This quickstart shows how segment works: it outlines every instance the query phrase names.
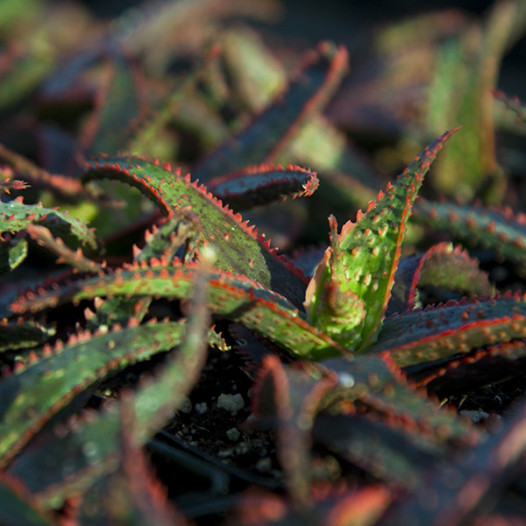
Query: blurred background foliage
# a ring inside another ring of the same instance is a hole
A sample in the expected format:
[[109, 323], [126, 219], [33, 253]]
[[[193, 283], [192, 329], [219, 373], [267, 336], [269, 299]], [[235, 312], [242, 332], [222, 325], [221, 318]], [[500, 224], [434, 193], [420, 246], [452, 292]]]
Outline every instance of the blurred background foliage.
[[[376, 2], [370, 5], [354, 1], [309, 2], [266, 0], [248, 3], [237, 0], [208, 0], [164, 2], [5, 0], [0, 7], [0, 142], [31, 159], [50, 173], [75, 174], [78, 160], [95, 153], [123, 150], [168, 161], [190, 170], [233, 132], [241, 130], [284, 88], [292, 72], [296, 70], [305, 51], [324, 38], [346, 45], [350, 58], [349, 73], [325, 111], [310, 118], [276, 161], [297, 163], [318, 171], [322, 185], [312, 201], [287, 206], [288, 213], [275, 206], [281, 226], [292, 213], [298, 225], [308, 214], [318, 216], [320, 226], [303, 235], [300, 228], [284, 233], [267, 219], [263, 227], [284, 249], [302, 235], [310, 242], [323, 241], [329, 212], [344, 221], [376, 194], [378, 188], [411, 160], [427, 141], [453, 127], [462, 125], [462, 131], [435, 166], [423, 194], [469, 203], [477, 199], [492, 205], [509, 204], [521, 209], [521, 189], [526, 174], [522, 131], [504, 103], [493, 96], [495, 89], [525, 99], [524, 65], [526, 61], [526, 3], [522, 0], [489, 2]], [[109, 234], [152, 209], [131, 189], [120, 189], [124, 201], [131, 203], [126, 212], [111, 204], [111, 225], [107, 213], [83, 200], [73, 212]], [[38, 195], [47, 204], [57, 204], [51, 195]], [[249, 219], [260, 220], [257, 209]]]

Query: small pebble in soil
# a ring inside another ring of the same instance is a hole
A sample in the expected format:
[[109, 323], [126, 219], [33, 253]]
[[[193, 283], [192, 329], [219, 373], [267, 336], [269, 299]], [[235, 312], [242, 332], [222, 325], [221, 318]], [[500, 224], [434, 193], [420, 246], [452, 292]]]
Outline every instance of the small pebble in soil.
[[208, 409], [207, 403], [205, 402], [201, 402], [203, 403], [196, 403], [194, 407], [197, 413], [202, 414], [206, 413]]
[[261, 472], [268, 472], [270, 471], [272, 467], [272, 463], [270, 457], [266, 457], [261, 459], [256, 463], [256, 469]]
[[184, 397], [180, 409], [180, 411], [187, 414], [191, 412], [192, 408], [192, 404], [189, 398], [188, 397]]
[[217, 402], [217, 407], [224, 409], [228, 411], [234, 415], [245, 406], [244, 401], [242, 395], [238, 393], [236, 394], [227, 394], [223, 393], [219, 395]]
[[230, 428], [232, 429], [228, 429], [226, 432], [227, 437], [232, 441], [236, 441], [239, 439], [240, 435], [240, 434], [239, 430], [235, 428]]
[[478, 423], [483, 421], [487, 419], [490, 415], [486, 412], [481, 409], [477, 410], [462, 410], [458, 413], [469, 418], [470, 418], [473, 423]]
[[238, 455], [244, 455], [248, 453], [250, 449], [248, 444], [245, 442], [240, 442], [234, 449], [235, 454]]

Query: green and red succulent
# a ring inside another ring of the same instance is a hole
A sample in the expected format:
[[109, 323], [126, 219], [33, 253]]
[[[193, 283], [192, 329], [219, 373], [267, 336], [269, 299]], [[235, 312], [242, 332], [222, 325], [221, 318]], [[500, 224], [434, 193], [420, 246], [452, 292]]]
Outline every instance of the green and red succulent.
[[[424, 178], [439, 151], [466, 131], [454, 129], [434, 140], [352, 220], [339, 227], [335, 216], [329, 216], [329, 246], [321, 251], [298, 241], [293, 222], [316, 225], [316, 217], [286, 214], [282, 230], [290, 255], [280, 252], [238, 212], [256, 208], [266, 231], [276, 229], [263, 207], [286, 201], [277, 212], [294, 213], [295, 202], [332, 188], [338, 213], [346, 202], [348, 219], [358, 200], [375, 192], [380, 177], [344, 173], [352, 162], [365, 167], [346, 146], [332, 164], [326, 156], [315, 170], [297, 166], [302, 156], [317, 161], [306, 136], [338, 145], [342, 133], [320, 113], [337, 88], [347, 68], [347, 50], [327, 43], [308, 53], [281, 92], [249, 118], [231, 122], [231, 131], [218, 117], [233, 105], [220, 78], [228, 58], [214, 49], [196, 72], [179, 85], [171, 79], [169, 98], [145, 72], [168, 71], [169, 51], [150, 47], [150, 31], [182, 47], [184, 36], [164, 29], [162, 16], [135, 27], [135, 38], [123, 30], [112, 40], [62, 59], [54, 76], [36, 70], [42, 112], [92, 101], [91, 114], [81, 124], [62, 174], [46, 170], [8, 148], [0, 145], [0, 217], [2, 286], [0, 338], [3, 372], [0, 384], [0, 524], [118, 523], [183, 524], [207, 514], [191, 507], [184, 488], [168, 499], [147, 462], [144, 451], [156, 449], [163, 426], [177, 426], [188, 397], [204, 375], [223, 375], [222, 370], [206, 371], [207, 351], [238, 356], [253, 400], [249, 418], [241, 423], [264, 434], [268, 444], [274, 444], [279, 465], [272, 476], [255, 475], [253, 468], [218, 467], [219, 460], [180, 449], [179, 468], [222, 481], [222, 468], [244, 483], [228, 496], [215, 493], [223, 524], [255, 525], [288, 524], [468, 524], [515, 523], [506, 492], [525, 475], [524, 402], [491, 433], [437, 401], [435, 394], [458, 393], [525, 375], [526, 295], [519, 285], [512, 291], [498, 290], [472, 254], [443, 237], [491, 251], [522, 280], [526, 266], [525, 217], [509, 209], [417, 199]], [[169, 143], [176, 128], [182, 149], [192, 120], [200, 121], [198, 140], [209, 149], [189, 167], [173, 169], [177, 156]], [[413, 211], [416, 221], [436, 242], [410, 240], [412, 253], [404, 251]], [[76, 90], [71, 78], [98, 77], [94, 63], [106, 68], [95, 100], [87, 82]], [[0, 90], [0, 110], [11, 109], [29, 94], [20, 86], [12, 92]], [[211, 23], [242, 6], [218, 1]], [[163, 16], [197, 17], [190, 5]], [[524, 122], [524, 106], [499, 94]], [[145, 117], [144, 102], [149, 96], [157, 111]], [[17, 69], [34, 56], [11, 57]], [[120, 383], [109, 393], [102, 387], [112, 379]], [[129, 371], [139, 369], [140, 381], [129, 380]], [[166, 161], [150, 156], [151, 151], [166, 152]], [[150, 57], [136, 62], [129, 53]]]

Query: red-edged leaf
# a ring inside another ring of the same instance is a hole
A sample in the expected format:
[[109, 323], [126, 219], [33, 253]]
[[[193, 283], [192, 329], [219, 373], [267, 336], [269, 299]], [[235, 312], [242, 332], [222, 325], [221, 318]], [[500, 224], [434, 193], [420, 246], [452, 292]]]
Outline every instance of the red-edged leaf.
[[85, 179], [112, 178], [121, 180], [137, 187], [146, 195], [158, 203], [165, 214], [170, 215], [175, 211], [190, 205], [194, 214], [198, 217], [202, 227], [202, 245], [211, 245], [217, 253], [215, 267], [244, 275], [285, 296], [298, 307], [302, 308], [306, 286], [303, 274], [293, 267], [292, 263], [277, 255], [275, 250], [270, 248], [270, 243], [257, 233], [255, 229], [244, 222], [239, 214], [235, 214], [209, 193], [206, 188], [191, 181], [189, 176], [184, 176], [179, 172], [172, 172], [169, 166], [161, 167], [157, 164], [133, 157], [110, 157], [88, 162], [86, 168]]
[[315, 173], [297, 166], [288, 165], [286, 169], [281, 166], [261, 165], [243, 169], [231, 174], [216, 177], [207, 182], [207, 189], [234, 209], [239, 210], [269, 203], [273, 201], [291, 199], [302, 196], [310, 196], [317, 188], [319, 183]]
[[279, 460], [285, 472], [288, 489], [292, 497], [299, 505], [308, 507], [311, 482], [310, 453], [312, 425], [320, 403], [327, 392], [337, 384], [335, 375], [328, 375], [321, 379], [315, 379], [304, 371], [285, 368], [276, 356], [270, 355], [264, 359], [262, 368], [256, 381], [253, 409], [256, 416], [276, 419]]
[[457, 353], [466, 352], [479, 347], [526, 337], [526, 298], [519, 294], [507, 294], [501, 297], [490, 299], [455, 302], [416, 310], [393, 316], [385, 321], [376, 343], [369, 352], [386, 352], [399, 367], [446, 358]]
[[397, 179], [394, 184], [389, 184], [385, 194], [381, 191], [376, 203], [371, 201], [365, 213], [359, 211], [356, 223], [347, 222], [338, 235], [336, 221], [333, 216], [330, 221], [331, 231], [331, 243], [308, 286], [305, 303], [309, 319], [313, 325], [328, 333], [332, 338], [353, 349], [364, 349], [375, 339], [382, 322], [390, 296], [406, 230], [406, 225], [423, 179], [436, 155], [455, 130], [451, 130], [432, 142]]
[[327, 43], [322, 43], [316, 52], [310, 52], [305, 58], [302, 66], [283, 93], [278, 96], [269, 107], [260, 114], [250, 125], [206, 157], [193, 168], [193, 174], [204, 183], [213, 177], [237, 171], [245, 166], [274, 161], [276, 157], [287, 145], [306, 119], [322, 107], [328, 100], [339, 83], [347, 64], [347, 51], [342, 47], [337, 48]]

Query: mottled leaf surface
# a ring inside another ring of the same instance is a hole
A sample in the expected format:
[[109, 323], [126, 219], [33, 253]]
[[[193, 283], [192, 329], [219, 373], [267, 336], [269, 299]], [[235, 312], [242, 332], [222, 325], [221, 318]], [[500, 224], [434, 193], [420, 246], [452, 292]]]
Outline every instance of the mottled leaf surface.
[[[273, 292], [256, 282], [226, 272], [214, 271], [210, 275], [209, 307], [213, 313], [220, 315], [232, 321], [238, 321], [247, 327], [258, 332], [299, 357], [309, 357], [315, 359], [347, 352], [325, 334], [317, 330], [306, 322], [302, 314], [285, 298]], [[16, 313], [35, 311], [69, 301], [77, 302], [83, 299], [92, 299], [96, 297], [126, 296], [180, 299], [188, 299], [193, 296], [195, 271], [195, 265], [170, 266], [162, 265], [146, 267], [137, 266], [135, 269], [119, 270], [112, 274], [69, 283], [55, 289], [41, 290], [36, 294], [31, 292], [20, 298], [11, 306]]]
[[51, 349], [40, 359], [27, 365], [23, 370], [9, 375], [0, 382], [1, 419], [0, 428], [0, 449], [1, 461], [4, 466], [45, 423], [49, 418], [63, 407], [77, 394], [83, 391], [91, 384], [112, 371], [122, 367], [139, 359], [143, 359], [157, 352], [170, 349], [179, 343], [183, 326], [179, 323], [164, 323], [157, 325], [148, 325], [117, 330], [106, 334], [81, 334], [73, 339], [61, 349], [53, 353]]
[[131, 157], [110, 157], [88, 162], [85, 180], [108, 177], [122, 180], [137, 187], [144, 193], [158, 203], [168, 216], [175, 210], [190, 206], [201, 223], [203, 244], [212, 246], [217, 254], [215, 266], [220, 269], [244, 275], [285, 296], [300, 309], [305, 295], [305, 282], [301, 273], [292, 267], [291, 263], [282, 259], [270, 248], [270, 244], [251, 227], [242, 222], [241, 217], [225, 207], [203, 187], [191, 182], [189, 177], [140, 159]]
[[306, 306], [309, 319], [313, 325], [319, 328], [344, 345], [356, 349], [364, 348], [374, 339], [383, 319], [390, 295], [408, 219], [419, 189], [431, 163], [454, 130], [446, 133], [429, 145], [399, 177], [393, 185], [389, 184], [385, 194], [381, 192], [376, 203], [371, 202], [365, 214], [360, 212], [355, 223], [347, 222], [338, 235], [335, 219], [331, 220], [331, 242], [308, 287], [306, 298]]

